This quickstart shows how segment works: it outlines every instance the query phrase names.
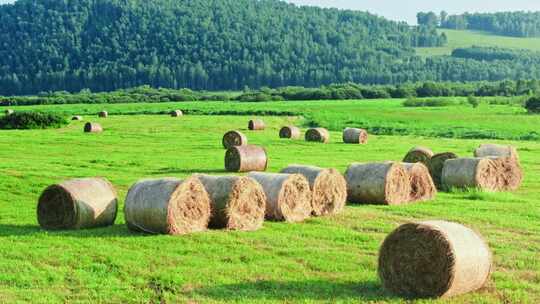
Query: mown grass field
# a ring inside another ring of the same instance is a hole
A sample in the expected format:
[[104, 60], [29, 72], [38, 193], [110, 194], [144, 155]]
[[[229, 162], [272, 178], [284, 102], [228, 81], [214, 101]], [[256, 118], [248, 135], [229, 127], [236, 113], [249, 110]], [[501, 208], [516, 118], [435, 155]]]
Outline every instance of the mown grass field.
[[[222, 103], [139, 104], [123, 105], [84, 105], [32, 107], [75, 114], [87, 114], [85, 118], [102, 123], [106, 131], [101, 134], [82, 134], [83, 122], [73, 122], [68, 127], [56, 130], [0, 131], [0, 188], [4, 194], [0, 206], [0, 303], [275, 303], [312, 303], [329, 302], [352, 303], [404, 303], [408, 302], [384, 292], [377, 277], [377, 251], [384, 237], [401, 223], [413, 220], [442, 219], [463, 223], [481, 232], [493, 250], [495, 266], [492, 278], [485, 289], [446, 301], [423, 300], [418, 303], [540, 303], [540, 162], [538, 141], [489, 141], [516, 145], [519, 150], [526, 177], [523, 187], [515, 193], [494, 194], [471, 192], [442, 193], [432, 202], [394, 207], [349, 205], [341, 215], [311, 219], [301, 224], [265, 223], [263, 230], [253, 232], [235, 232], [213, 231], [180, 237], [143, 235], [129, 232], [125, 226], [121, 210], [114, 227], [80, 231], [46, 232], [37, 227], [36, 212], [37, 197], [47, 185], [72, 177], [105, 176], [118, 188], [121, 205], [129, 186], [141, 178], [171, 176], [184, 177], [194, 173], [223, 174], [222, 133], [233, 128], [247, 131], [251, 143], [266, 146], [270, 159], [269, 171], [275, 172], [291, 163], [311, 164], [326, 167], [335, 167], [342, 171], [352, 162], [399, 160], [414, 145], [426, 145], [437, 151], [453, 151], [462, 156], [472, 155], [473, 149], [486, 140], [427, 137], [418, 135], [415, 130], [451, 130], [455, 127], [473, 130], [492, 130], [513, 138], [537, 130], [540, 117], [525, 115], [520, 108], [508, 106], [484, 106], [475, 110], [464, 107], [433, 109], [402, 108], [397, 101], [363, 102], [337, 102], [260, 103], [256, 104]], [[326, 145], [278, 139], [277, 132], [282, 125], [290, 123], [307, 123], [312, 120], [335, 130], [345, 125], [379, 124], [384, 125], [397, 124], [412, 131], [406, 136], [373, 135], [366, 146], [343, 145], [340, 132], [332, 131], [332, 142]], [[245, 129], [251, 115], [221, 116], [188, 115], [178, 119], [163, 115], [144, 115], [135, 113], [167, 111], [174, 108], [211, 113], [221, 110], [240, 114], [252, 111], [296, 112], [311, 117], [264, 116], [268, 129], [261, 132], [250, 132]], [[104, 120], [89, 114], [104, 108], [111, 113], [130, 113], [135, 115], [112, 115]]]
[[448, 43], [445, 47], [429, 48], [417, 48], [416, 50], [418, 54], [425, 57], [432, 56], [450, 55], [454, 49], [475, 46], [508, 48], [515, 49], [526, 49], [536, 51], [540, 51], [540, 38], [525, 38], [501, 36], [486, 32], [465, 30], [458, 30], [440, 29], [439, 32], [444, 32], [448, 38]]

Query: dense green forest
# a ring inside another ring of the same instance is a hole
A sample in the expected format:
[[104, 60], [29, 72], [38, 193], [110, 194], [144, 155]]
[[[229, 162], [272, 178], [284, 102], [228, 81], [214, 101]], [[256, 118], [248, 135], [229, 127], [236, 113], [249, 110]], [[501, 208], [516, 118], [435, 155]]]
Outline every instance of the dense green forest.
[[501, 58], [489, 61], [465, 56], [422, 58], [415, 54], [414, 47], [440, 46], [446, 44], [446, 35], [438, 34], [431, 21], [418, 27], [390, 21], [364, 12], [310, 7], [299, 7], [276, 0], [198, 0], [182, 1], [160, 0], [151, 1], [135, 0], [19, 0], [13, 4], [0, 5], [0, 95], [37, 94], [43, 92], [61, 91], [78, 92], [87, 88], [93, 92], [108, 91], [145, 85], [174, 89], [187, 88], [195, 90], [243, 90], [246, 86], [250, 88], [296, 86], [317, 87], [334, 83], [393, 84], [427, 81], [501, 81], [507, 79], [540, 79], [540, 66], [537, 53], [528, 53], [516, 59]]

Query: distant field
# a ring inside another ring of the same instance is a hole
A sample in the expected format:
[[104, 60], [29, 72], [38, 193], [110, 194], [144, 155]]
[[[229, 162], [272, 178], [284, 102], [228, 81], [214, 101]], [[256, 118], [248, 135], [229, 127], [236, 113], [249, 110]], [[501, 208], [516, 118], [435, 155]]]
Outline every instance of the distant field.
[[[349, 205], [341, 215], [312, 219], [300, 224], [266, 223], [261, 231], [246, 233], [213, 231], [180, 237], [148, 236], [129, 232], [124, 224], [122, 206], [114, 227], [80, 231], [46, 232], [38, 228], [36, 218], [36, 201], [41, 191], [48, 185], [71, 177], [102, 176], [109, 178], [119, 191], [121, 206], [129, 186], [140, 178], [172, 176], [184, 177], [196, 172], [224, 175], [221, 136], [226, 130], [239, 129], [247, 133], [251, 143], [266, 146], [270, 159], [269, 171], [275, 172], [292, 162], [339, 168], [342, 172], [350, 162], [400, 160], [411, 146], [422, 145], [431, 147], [436, 151], [452, 151], [467, 157], [483, 140], [442, 139], [411, 136], [371, 136], [369, 145], [343, 145], [340, 132], [331, 132], [332, 140], [328, 145], [278, 139], [277, 132], [282, 125], [303, 122], [291, 117], [264, 117], [269, 129], [261, 132], [246, 131], [248, 116], [208, 116], [188, 115], [179, 119], [163, 115], [112, 115], [104, 120], [89, 114], [104, 106], [52, 106], [50, 108], [67, 112], [87, 114], [86, 119], [100, 122], [106, 130], [103, 134], [82, 134], [83, 122], [75, 122], [60, 130], [0, 131], [0, 189], [3, 194], [0, 205], [0, 303], [348, 303], [410, 303], [384, 292], [377, 277], [377, 251], [384, 237], [401, 223], [413, 220], [442, 219], [460, 222], [479, 230], [489, 243], [494, 253], [493, 277], [485, 289], [450, 300], [454, 303], [540, 303], [540, 264], [538, 258], [540, 247], [540, 156], [540, 143], [532, 141], [505, 141], [518, 147], [526, 174], [524, 186], [516, 193], [489, 194], [472, 192], [442, 193], [432, 202], [396, 207]], [[538, 126], [540, 117], [525, 116], [516, 108], [501, 106], [476, 109], [456, 108], [445, 114], [448, 109], [404, 109], [396, 101], [364, 102], [316, 102], [248, 104], [196, 103], [106, 106], [113, 114], [144, 109], [162, 111], [173, 108], [192, 109], [196, 108], [238, 110], [249, 108], [271, 109], [277, 111], [295, 109], [309, 110], [334, 129], [342, 125], [364, 126], [363, 121], [384, 125], [394, 122], [413, 128], [440, 129], [470, 123], [469, 129], [494, 128], [516, 134]], [[444, 301], [423, 300], [419, 303], [449, 303]], [[510, 120], [516, 123], [499, 125]]]
[[465, 31], [442, 29], [438, 32], [444, 32], [448, 37], [448, 45], [444, 47], [432, 48], [417, 48], [417, 53], [422, 56], [431, 56], [450, 55], [453, 50], [457, 48], [469, 47], [473, 46], [496, 47], [519, 49], [526, 49], [536, 51], [540, 51], [540, 38], [523, 38], [500, 36], [485, 32], [473, 31]]

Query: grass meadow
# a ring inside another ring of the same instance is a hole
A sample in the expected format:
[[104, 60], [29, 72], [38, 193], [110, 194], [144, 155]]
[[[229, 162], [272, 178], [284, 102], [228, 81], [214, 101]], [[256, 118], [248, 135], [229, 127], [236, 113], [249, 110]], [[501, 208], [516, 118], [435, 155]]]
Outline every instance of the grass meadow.
[[[284, 303], [409, 303], [382, 290], [377, 274], [377, 254], [384, 237], [400, 224], [413, 220], [441, 219], [459, 222], [478, 230], [487, 240], [494, 254], [494, 273], [487, 288], [449, 300], [420, 300], [416, 303], [540, 303], [540, 155], [540, 141], [532, 139], [518, 141], [514, 140], [538, 130], [540, 116], [526, 115], [520, 107], [483, 105], [478, 109], [462, 106], [435, 108], [403, 108], [400, 101], [336, 101], [331, 102], [288, 102], [248, 104], [211, 102], [207, 103], [88, 105], [13, 107], [17, 111], [38, 109], [85, 115], [85, 119], [101, 123], [106, 131], [101, 134], [86, 134], [82, 132], [84, 122], [72, 122], [68, 127], [52, 130], [0, 131], [0, 188], [3, 194], [0, 204], [0, 303]], [[425, 145], [438, 152], [453, 151], [462, 156], [469, 156], [478, 145], [489, 140], [482, 138], [467, 138], [465, 130], [495, 135], [488, 141], [515, 145], [519, 150], [525, 174], [524, 184], [518, 192], [493, 194], [473, 191], [438, 194], [437, 200], [405, 206], [348, 205], [343, 213], [336, 216], [310, 219], [303, 223], [293, 224], [265, 222], [264, 228], [255, 232], [228, 232], [215, 230], [186, 236], [150, 236], [127, 231], [123, 216], [123, 201], [129, 186], [141, 178], [170, 176], [185, 177], [193, 173], [224, 174], [221, 138], [224, 132], [233, 129], [245, 131], [251, 143], [265, 146], [270, 159], [268, 171], [275, 172], [292, 163], [308, 164], [337, 168], [343, 172], [349, 163], [392, 160], [400, 160], [412, 146]], [[120, 210], [114, 227], [77, 231], [46, 232], [39, 228], [36, 217], [37, 198], [46, 186], [69, 178], [100, 176], [108, 178], [119, 190]], [[278, 139], [280, 126], [291, 123], [303, 125], [317, 124], [331, 128], [331, 143], [327, 145]], [[373, 133], [367, 146], [342, 144], [340, 128], [347, 126], [370, 127]], [[268, 127], [264, 132], [247, 132], [247, 121], [254, 116], [263, 117]], [[161, 113], [177, 107], [191, 114], [176, 119]], [[112, 114], [108, 119], [97, 118], [94, 114], [105, 108]]]

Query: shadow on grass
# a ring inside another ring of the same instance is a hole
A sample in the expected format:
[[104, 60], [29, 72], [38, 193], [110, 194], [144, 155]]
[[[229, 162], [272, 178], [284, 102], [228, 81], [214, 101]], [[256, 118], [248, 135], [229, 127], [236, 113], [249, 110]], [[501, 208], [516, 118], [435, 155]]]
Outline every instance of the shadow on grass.
[[60, 236], [86, 238], [93, 238], [100, 237], [104, 238], [115, 237], [139, 237], [150, 236], [146, 234], [135, 232], [128, 230], [127, 226], [119, 224], [111, 226], [90, 229], [70, 230], [44, 230], [38, 225], [24, 225], [0, 224], [0, 237], [11, 236], [28, 236], [37, 235]]
[[155, 171], [150, 172], [150, 174], [220, 174], [229, 173], [224, 169], [188, 169], [174, 168], [171, 167], [167, 168], [162, 168]]
[[241, 301], [274, 300], [289, 302], [302, 302], [312, 300], [330, 302], [346, 301], [346, 300], [359, 303], [369, 301], [381, 301], [395, 299], [399, 299], [385, 292], [380, 284], [376, 281], [358, 282], [337, 282], [329, 280], [287, 281], [283, 282], [277, 281], [260, 280], [258, 281], [218, 286], [194, 290], [193, 292], [199, 295], [218, 301]]

